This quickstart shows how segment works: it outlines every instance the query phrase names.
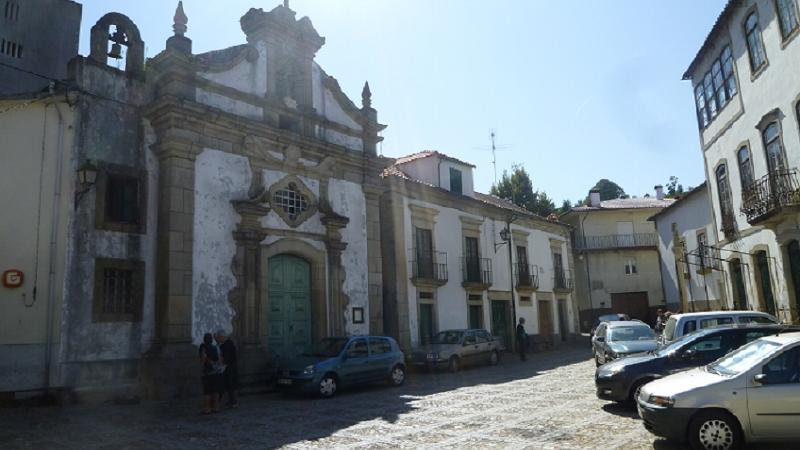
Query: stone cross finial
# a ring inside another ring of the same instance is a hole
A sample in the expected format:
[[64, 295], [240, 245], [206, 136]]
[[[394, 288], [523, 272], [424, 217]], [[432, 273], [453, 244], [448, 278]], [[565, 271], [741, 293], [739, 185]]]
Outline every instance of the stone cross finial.
[[368, 82], [365, 82], [365, 84], [362, 91], [362, 107], [367, 108], [371, 107], [371, 93]]
[[176, 36], [184, 36], [188, 28], [187, 29], [188, 18], [185, 13], [183, 9], [182, 1], [179, 1], [174, 17], [173, 29]]

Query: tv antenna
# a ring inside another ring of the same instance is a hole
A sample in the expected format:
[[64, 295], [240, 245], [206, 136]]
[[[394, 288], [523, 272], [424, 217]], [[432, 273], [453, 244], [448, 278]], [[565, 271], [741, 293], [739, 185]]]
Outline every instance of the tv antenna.
[[497, 145], [496, 141], [497, 139], [497, 135], [495, 130], [491, 128], [490, 133], [491, 147], [480, 147], [477, 149], [484, 150], [491, 150], [492, 156], [491, 162], [493, 166], [494, 181], [494, 185], [497, 185], [497, 176], [496, 153], [498, 151], [508, 149], [508, 145]]

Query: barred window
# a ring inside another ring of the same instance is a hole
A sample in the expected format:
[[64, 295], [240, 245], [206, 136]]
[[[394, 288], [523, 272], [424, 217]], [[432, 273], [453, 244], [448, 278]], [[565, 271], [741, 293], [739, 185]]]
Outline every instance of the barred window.
[[307, 197], [300, 192], [296, 184], [291, 181], [285, 188], [275, 191], [273, 198], [273, 207], [277, 207], [282, 209], [293, 222], [303, 213], [309, 209], [309, 202]]
[[796, 0], [776, 0], [776, 3], [780, 26], [781, 32], [783, 39], [787, 39], [798, 27], [798, 19], [797, 4]]
[[756, 12], [752, 12], [747, 18], [745, 24], [745, 33], [752, 72], [755, 72], [763, 66], [766, 62], [762, 39], [758, 22], [758, 16]]
[[125, 321], [136, 321], [141, 320], [141, 312], [143, 296], [143, 263], [139, 261], [134, 261], [111, 259], [95, 259], [95, 293], [93, 313], [93, 321], [98, 322]]

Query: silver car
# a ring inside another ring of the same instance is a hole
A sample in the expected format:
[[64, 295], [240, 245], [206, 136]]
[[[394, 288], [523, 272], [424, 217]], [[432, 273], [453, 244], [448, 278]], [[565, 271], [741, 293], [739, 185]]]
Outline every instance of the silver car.
[[414, 349], [411, 356], [411, 364], [418, 367], [437, 368], [447, 368], [452, 372], [458, 371], [462, 365], [483, 364], [495, 365], [499, 361], [500, 353], [500, 347], [498, 341], [487, 331], [483, 329], [458, 329], [439, 332], [431, 339], [430, 343]]
[[642, 387], [637, 401], [639, 414], [648, 430], [657, 435], [683, 442], [688, 441], [694, 448], [724, 450], [740, 447], [745, 443], [772, 441], [800, 441], [800, 332], [791, 332], [758, 339], [706, 366], [679, 373], [651, 382]]
[[655, 334], [648, 324], [636, 320], [622, 321], [604, 322], [599, 324], [594, 335], [591, 339], [594, 357], [597, 367], [615, 359], [639, 353], [644, 353], [656, 350], [658, 346]]

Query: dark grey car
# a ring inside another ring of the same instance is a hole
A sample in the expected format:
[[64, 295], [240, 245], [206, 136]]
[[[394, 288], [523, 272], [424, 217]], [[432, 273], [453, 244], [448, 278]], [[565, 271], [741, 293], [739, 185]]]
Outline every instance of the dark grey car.
[[594, 357], [597, 367], [615, 359], [633, 354], [652, 351], [657, 349], [658, 345], [655, 334], [647, 324], [637, 320], [626, 321], [604, 322], [599, 325], [592, 339], [592, 345]]
[[453, 372], [458, 371], [462, 365], [485, 364], [496, 365], [500, 356], [500, 345], [496, 338], [484, 329], [457, 329], [439, 332], [432, 338], [430, 343], [414, 349], [411, 356], [411, 364], [418, 367], [439, 368], [447, 368]]

